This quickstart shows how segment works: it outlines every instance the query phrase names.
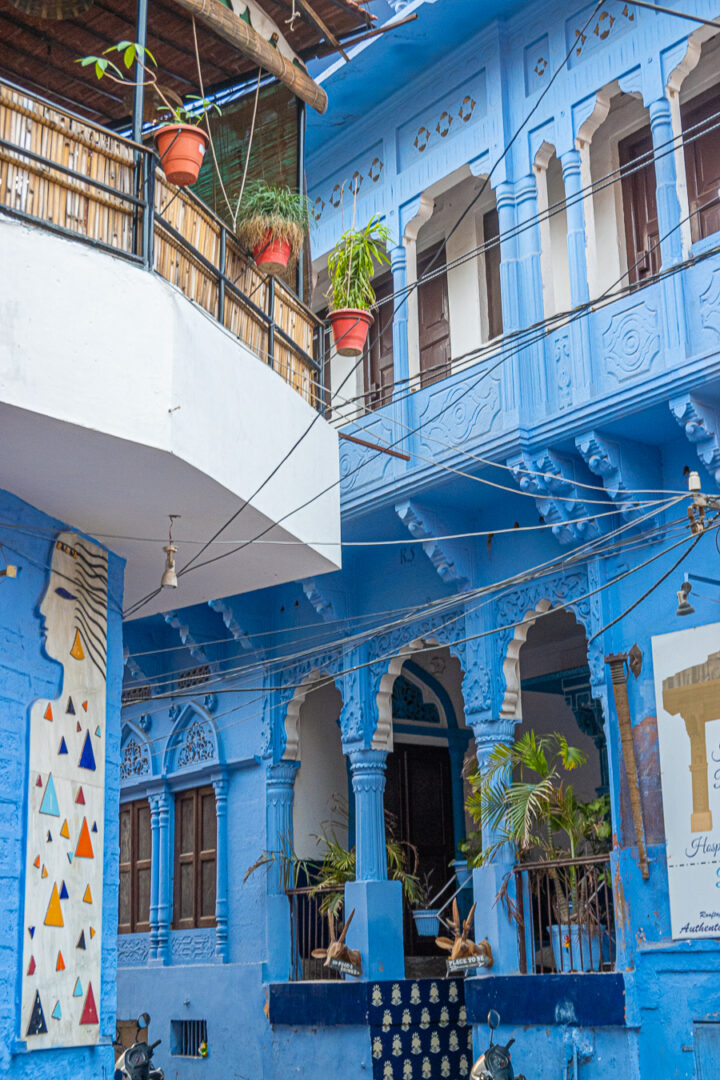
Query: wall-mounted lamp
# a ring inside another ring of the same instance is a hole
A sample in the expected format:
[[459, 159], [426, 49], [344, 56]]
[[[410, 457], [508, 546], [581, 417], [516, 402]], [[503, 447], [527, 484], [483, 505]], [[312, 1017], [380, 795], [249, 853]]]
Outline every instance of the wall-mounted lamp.
[[13, 564], [8, 563], [2, 550], [2, 546], [0, 544], [0, 557], [5, 564], [3, 568], [0, 568], [0, 578], [15, 578], [18, 576], [19, 570], [18, 566]]
[[676, 616], [684, 616], [695, 613], [695, 610], [690, 603], [688, 598], [692, 588], [692, 584], [687, 580], [685, 580], [677, 593], [678, 607], [677, 605]]
[[166, 554], [166, 562], [161, 581], [161, 588], [177, 588], [178, 582], [175, 566], [175, 558], [178, 548], [173, 544], [172, 533], [173, 524], [174, 520], [182, 516], [175, 514], [170, 514], [169, 539], [168, 545], [164, 546], [163, 550]]

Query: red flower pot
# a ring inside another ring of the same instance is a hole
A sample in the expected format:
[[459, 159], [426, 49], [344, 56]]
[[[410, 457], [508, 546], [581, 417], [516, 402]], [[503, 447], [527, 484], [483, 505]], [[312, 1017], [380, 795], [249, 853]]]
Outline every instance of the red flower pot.
[[345, 356], [359, 356], [363, 353], [366, 343], [369, 330], [374, 321], [373, 316], [367, 311], [359, 309], [341, 309], [329, 313], [328, 318], [332, 326], [334, 341], [338, 354]]
[[291, 246], [288, 242], [274, 237], [269, 230], [262, 243], [255, 247], [253, 253], [257, 266], [262, 268], [266, 272], [270, 274], [278, 274], [287, 268], [291, 252]]
[[168, 180], [178, 186], [189, 186], [197, 180], [209, 140], [207, 134], [197, 126], [181, 124], [165, 125], [155, 133], [155, 139], [163, 169]]

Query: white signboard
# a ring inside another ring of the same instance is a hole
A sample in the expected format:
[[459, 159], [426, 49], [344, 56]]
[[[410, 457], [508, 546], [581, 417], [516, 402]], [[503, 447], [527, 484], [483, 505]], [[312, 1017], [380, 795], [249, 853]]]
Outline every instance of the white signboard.
[[672, 933], [674, 939], [687, 938], [720, 937], [720, 622], [710, 625], [676, 632], [652, 638], [652, 645], [667, 856]]

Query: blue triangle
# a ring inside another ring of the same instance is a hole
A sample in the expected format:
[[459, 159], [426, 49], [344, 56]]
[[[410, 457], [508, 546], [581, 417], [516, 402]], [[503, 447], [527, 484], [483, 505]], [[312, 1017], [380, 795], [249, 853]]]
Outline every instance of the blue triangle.
[[73, 860], [73, 852], [67, 852], [67, 853], [68, 860], [71, 864]]
[[75, 715], [76, 711], [71, 697], [68, 698], [66, 709], [66, 714]]
[[52, 836], [50, 831], [48, 829], [47, 835], [46, 842], [52, 842]]
[[68, 754], [67, 746], [64, 737], [61, 737], [61, 741], [59, 746], [58, 755]]
[[68, 893], [65, 882], [63, 880], [61, 890], [59, 896], [60, 900], [68, 899]]
[[90, 738], [89, 731], [86, 731], [86, 735], [79, 763], [79, 767], [89, 770], [95, 771], [96, 767], [94, 755]]
[[100, 738], [101, 736], [101, 730], [100, 726], [97, 726], [95, 733], [96, 737]]
[[91, 830], [92, 832], [97, 833], [98, 829], [97, 828], [97, 824], [98, 823], [94, 822]]
[[33, 925], [32, 927], [28, 927], [28, 931], [31, 938], [35, 937], [34, 936], [35, 928]]
[[61, 1008], [59, 1000], [58, 1000], [53, 1010], [51, 1015], [53, 1019], [60, 1020], [62, 1016]]
[[73, 997], [82, 997], [83, 993], [81, 981], [78, 976], [73, 992]]
[[60, 815], [57, 797], [53, 778], [50, 772], [48, 779], [44, 795], [41, 804], [40, 813], [49, 815], [59, 817]]

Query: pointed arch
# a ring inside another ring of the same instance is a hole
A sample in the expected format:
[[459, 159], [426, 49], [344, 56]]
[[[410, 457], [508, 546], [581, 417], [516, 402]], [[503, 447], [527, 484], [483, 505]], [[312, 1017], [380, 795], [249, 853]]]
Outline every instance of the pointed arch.
[[150, 777], [154, 774], [152, 749], [146, 735], [141, 729], [130, 722], [126, 720], [122, 726], [121, 735], [120, 758], [120, 778], [121, 784], [128, 784], [137, 782]]
[[338, 690], [337, 682], [330, 673], [315, 667], [303, 680], [301, 685], [297, 687], [287, 705], [284, 720], [285, 747], [282, 757], [282, 761], [299, 761], [300, 729], [300, 713], [309, 693], [315, 689], [327, 679], [333, 679], [332, 685]]
[[207, 709], [194, 702], [190, 702], [182, 708], [177, 718], [166, 747], [163, 759], [163, 774], [168, 774], [202, 769], [215, 764], [221, 764], [223, 760], [220, 741], [215, 723]]

